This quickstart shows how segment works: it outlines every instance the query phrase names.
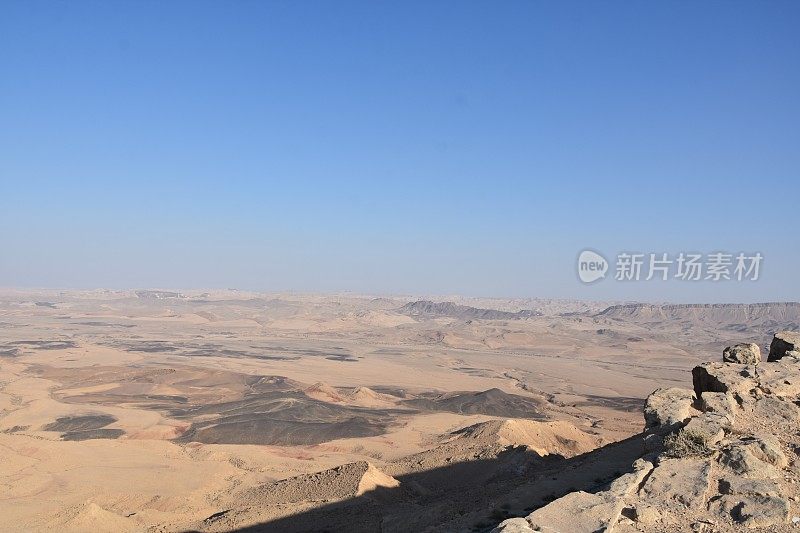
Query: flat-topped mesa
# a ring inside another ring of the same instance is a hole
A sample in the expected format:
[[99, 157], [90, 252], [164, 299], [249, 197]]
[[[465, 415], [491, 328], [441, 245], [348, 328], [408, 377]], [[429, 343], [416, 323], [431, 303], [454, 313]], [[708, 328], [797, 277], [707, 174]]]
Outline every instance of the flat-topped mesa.
[[766, 303], [742, 304], [633, 304], [613, 305], [596, 314], [595, 317], [616, 318], [637, 321], [652, 322], [666, 319], [686, 321], [700, 321], [707, 323], [747, 325], [751, 328], [760, 328], [777, 327], [781, 329], [790, 329], [800, 321], [800, 302], [768, 302]]
[[[492, 533], [572, 532], [577, 533], [618, 533], [678, 531], [710, 532], [758, 528], [762, 531], [787, 532], [796, 531], [800, 518], [788, 519], [800, 513], [794, 502], [800, 502], [800, 445], [800, 332], [783, 331], [774, 334], [767, 363], [762, 362], [757, 344], [738, 344], [724, 349], [722, 361], [703, 363], [692, 370], [694, 390], [662, 387], [648, 396], [643, 412], [646, 423], [640, 450], [631, 460], [629, 472], [596, 490], [572, 492], [541, 507], [524, 517], [505, 520]], [[590, 470], [591, 454], [585, 454]]]
[[456, 304], [452, 302], [436, 302], [425, 300], [411, 302], [401, 307], [398, 312], [409, 316], [432, 317], [447, 317], [468, 320], [472, 319], [491, 320], [513, 320], [529, 318], [542, 315], [541, 312], [530, 310], [522, 310], [514, 312], [494, 309], [479, 308]]

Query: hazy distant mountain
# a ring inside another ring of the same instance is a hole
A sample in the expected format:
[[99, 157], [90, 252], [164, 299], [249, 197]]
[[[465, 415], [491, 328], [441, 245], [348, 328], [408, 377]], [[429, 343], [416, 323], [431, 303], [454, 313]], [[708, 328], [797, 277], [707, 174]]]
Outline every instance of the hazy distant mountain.
[[739, 330], [756, 328], [766, 330], [788, 329], [793, 330], [800, 329], [800, 302], [774, 302], [772, 303], [738, 304], [682, 304], [664, 305], [638, 304], [616, 305], [607, 308], [594, 316], [643, 323], [652, 323], [666, 321], [674, 321]]
[[452, 302], [435, 302], [424, 300], [411, 302], [398, 309], [401, 313], [412, 316], [447, 317], [462, 319], [474, 319], [497, 320], [520, 319], [535, 316], [540, 316], [541, 313], [530, 310], [522, 310], [517, 312], [503, 311], [492, 309], [479, 308], [456, 304]]
[[149, 290], [140, 290], [135, 292], [136, 296], [143, 299], [160, 299], [181, 298], [185, 298], [181, 293], [169, 291]]

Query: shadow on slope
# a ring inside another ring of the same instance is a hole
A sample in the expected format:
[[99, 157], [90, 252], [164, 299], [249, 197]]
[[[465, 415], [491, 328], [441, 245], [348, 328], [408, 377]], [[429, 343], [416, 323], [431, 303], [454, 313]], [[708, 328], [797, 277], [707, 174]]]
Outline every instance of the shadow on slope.
[[259, 504], [261, 516], [266, 516], [270, 509], [265, 509], [264, 502], [240, 500], [239, 507], [216, 513], [198, 525], [200, 531], [237, 531], [242, 533], [273, 532], [344, 532], [357, 533], [419, 531], [487, 531], [508, 517], [523, 516], [563, 495], [578, 490], [596, 492], [605, 488], [609, 482], [623, 473], [632, 471], [632, 462], [645, 454], [645, 438], [649, 433], [643, 433], [630, 438], [569, 459], [553, 455], [542, 457], [524, 447], [510, 447], [493, 458], [460, 462], [437, 468], [394, 476], [401, 484], [393, 488], [380, 487], [362, 495], [278, 518], [259, 522]]

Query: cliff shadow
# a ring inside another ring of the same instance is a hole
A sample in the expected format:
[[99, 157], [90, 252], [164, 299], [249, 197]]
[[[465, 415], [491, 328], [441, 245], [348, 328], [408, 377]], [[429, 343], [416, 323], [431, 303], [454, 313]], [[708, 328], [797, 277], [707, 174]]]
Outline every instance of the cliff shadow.
[[257, 511], [257, 502], [247, 502], [252, 505], [245, 514], [238, 509], [222, 511], [206, 519], [200, 530], [231, 531], [242, 533], [304, 533], [317, 532], [380, 533], [415, 531], [488, 531], [506, 518], [525, 515], [568, 493], [576, 491], [597, 492], [606, 488], [613, 479], [632, 470], [632, 462], [648, 453], [645, 438], [651, 435], [659, 442], [664, 433], [662, 429], [648, 431], [569, 459], [553, 455], [542, 457], [524, 447], [508, 448], [495, 457], [466, 461], [395, 476], [401, 486], [394, 488], [379, 487], [362, 495], [249, 526], [237, 526], [237, 523], [250, 522]]

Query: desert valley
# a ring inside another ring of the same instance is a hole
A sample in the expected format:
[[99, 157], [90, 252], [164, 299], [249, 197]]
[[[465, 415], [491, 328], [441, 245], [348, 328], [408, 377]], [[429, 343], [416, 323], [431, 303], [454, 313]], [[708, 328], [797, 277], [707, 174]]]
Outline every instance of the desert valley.
[[790, 202], [800, 194], [800, 2], [548, 2], [188, 1], [4, 0], [0, 12], [0, 229], [0, 533], [800, 533], [800, 248]]
[[800, 328], [800, 304], [672, 305], [544, 300], [243, 293], [239, 291], [26, 291], [6, 289], [0, 294], [0, 479], [0, 529], [78, 531], [488, 531], [506, 518], [520, 516], [573, 491], [590, 491], [625, 471], [632, 464], [625, 443], [643, 430], [642, 407], [654, 389], [686, 386], [688, 372], [701, 362], [720, 359], [721, 346], [768, 338], [775, 331]]

